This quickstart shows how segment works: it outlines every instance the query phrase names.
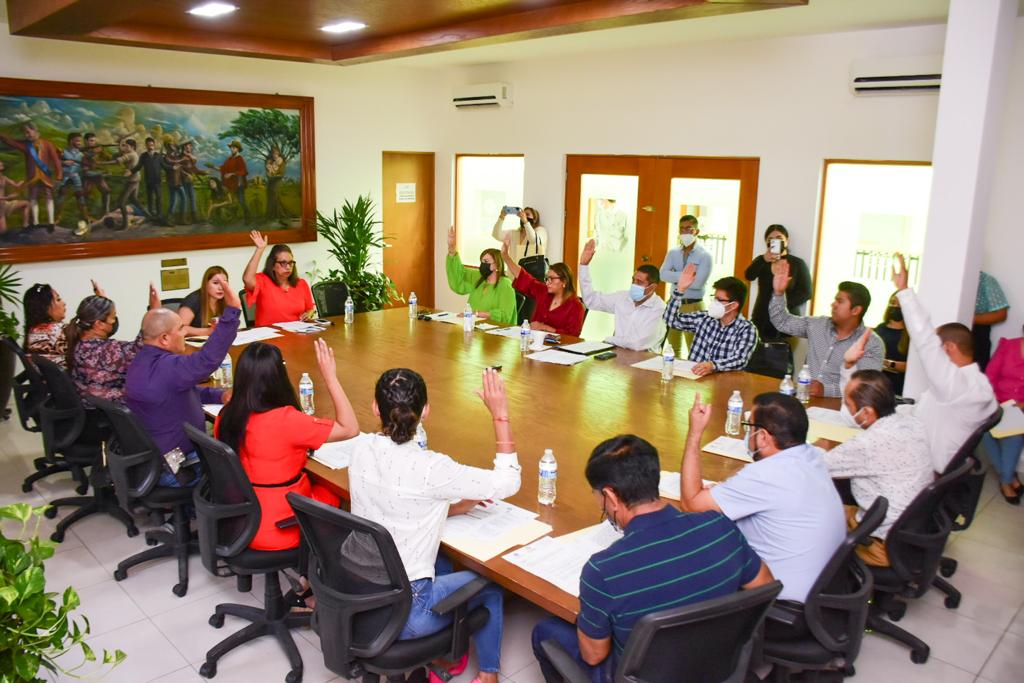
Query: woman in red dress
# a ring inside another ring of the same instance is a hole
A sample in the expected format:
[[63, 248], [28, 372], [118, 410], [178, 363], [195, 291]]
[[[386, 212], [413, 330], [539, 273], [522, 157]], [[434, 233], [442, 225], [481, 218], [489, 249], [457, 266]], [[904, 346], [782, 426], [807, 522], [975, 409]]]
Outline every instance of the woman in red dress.
[[317, 360], [325, 388], [335, 407], [334, 419], [316, 417], [302, 412], [293, 386], [287, 374], [280, 350], [275, 346], [258, 342], [249, 345], [238, 358], [232, 397], [221, 412], [215, 425], [215, 436], [236, 452], [253, 486], [261, 508], [260, 525], [250, 547], [255, 550], [282, 550], [297, 547], [299, 543], [299, 527], [279, 529], [275, 523], [294, 515], [286, 499], [286, 493], [293, 492], [336, 506], [340, 499], [327, 489], [310, 482], [304, 471], [310, 449], [316, 450], [325, 443], [349, 439], [359, 434], [359, 426], [351, 404], [337, 378], [334, 352], [319, 338], [315, 343]]
[[315, 317], [316, 311], [310, 287], [307, 281], [298, 277], [293, 253], [288, 245], [278, 244], [272, 247], [261, 272], [257, 272], [259, 260], [268, 245], [267, 237], [254, 229], [249, 235], [256, 247], [243, 273], [243, 282], [246, 294], [246, 302], [251, 306], [255, 306], [255, 326], [267, 326], [277, 323], [311, 319]]
[[530, 321], [531, 329], [559, 333], [578, 337], [581, 332], [585, 315], [585, 308], [575, 293], [572, 270], [564, 263], [559, 262], [549, 266], [544, 284], [537, 280], [513, 260], [510, 254], [509, 239], [503, 243], [502, 256], [513, 279], [513, 288], [536, 302]]

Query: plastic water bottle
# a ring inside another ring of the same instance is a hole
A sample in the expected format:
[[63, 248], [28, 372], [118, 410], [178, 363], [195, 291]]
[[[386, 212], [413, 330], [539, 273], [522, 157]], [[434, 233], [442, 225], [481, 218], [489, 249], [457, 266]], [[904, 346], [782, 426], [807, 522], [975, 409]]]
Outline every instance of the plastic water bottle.
[[795, 396], [796, 392], [796, 387], [790, 374], [786, 374], [780, 384], [779, 391], [781, 393], [788, 396]]
[[473, 332], [475, 325], [475, 318], [473, 310], [470, 304], [467, 302], [466, 306], [463, 313], [463, 326], [464, 332]]
[[524, 320], [520, 328], [520, 333], [519, 337], [520, 343], [520, 351], [523, 353], [528, 353], [531, 340], [531, 328], [528, 321]]
[[221, 387], [230, 388], [233, 383], [233, 368], [231, 356], [227, 355], [219, 366], [220, 380]]
[[804, 364], [798, 374], [796, 390], [796, 397], [801, 403], [807, 405], [810, 401], [810, 387], [812, 379], [808, 364]]
[[410, 295], [408, 302], [408, 311], [410, 319], [417, 319], [417, 297], [415, 292], [413, 290]]
[[662, 356], [663, 365], [662, 366], [661, 381], [666, 382], [671, 381], [674, 375], [674, 364], [675, 356], [674, 349], [670, 343], [666, 341], [663, 347]]
[[303, 373], [299, 383], [299, 390], [300, 406], [305, 414], [310, 415], [314, 415], [314, 385], [308, 373]]
[[725, 427], [725, 434], [732, 436], [736, 436], [740, 435], [743, 410], [743, 400], [739, 390], [734, 390], [727, 404], [727, 413]]
[[551, 448], [545, 450], [539, 462], [538, 497], [538, 503], [545, 505], [553, 505], [556, 499], [557, 485], [557, 463]]
[[354, 321], [354, 303], [351, 297], [352, 296], [348, 296], [345, 302], [344, 311], [344, 322], [347, 324], [352, 324]]
[[421, 421], [419, 422], [415, 432], [415, 441], [421, 450], [426, 450], [428, 445], [427, 433]]

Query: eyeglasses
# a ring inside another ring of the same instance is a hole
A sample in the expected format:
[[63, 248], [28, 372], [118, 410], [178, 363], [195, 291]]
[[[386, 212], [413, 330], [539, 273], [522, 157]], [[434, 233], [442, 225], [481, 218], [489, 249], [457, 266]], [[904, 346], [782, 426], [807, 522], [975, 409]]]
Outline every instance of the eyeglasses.
[[727, 305], [733, 302], [731, 301], [733, 300], [729, 299], [723, 300], [716, 297], [714, 297], [714, 300], [724, 305]]
[[296, 262], [292, 260], [277, 260], [275, 263], [282, 266], [292, 267], [294, 266]]
[[546, 276], [544, 282], [549, 283], [556, 281], [562, 280], [562, 278], [557, 276]]
[[765, 429], [763, 426], [755, 422], [741, 421], [741, 426], [752, 429]]

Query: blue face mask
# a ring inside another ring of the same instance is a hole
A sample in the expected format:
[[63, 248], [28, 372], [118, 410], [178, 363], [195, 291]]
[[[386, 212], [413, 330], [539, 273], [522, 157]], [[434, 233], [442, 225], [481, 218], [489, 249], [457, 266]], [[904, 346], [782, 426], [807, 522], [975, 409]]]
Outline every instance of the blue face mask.
[[641, 301], [646, 295], [646, 289], [644, 286], [636, 284], [631, 284], [629, 292], [630, 299], [635, 302]]

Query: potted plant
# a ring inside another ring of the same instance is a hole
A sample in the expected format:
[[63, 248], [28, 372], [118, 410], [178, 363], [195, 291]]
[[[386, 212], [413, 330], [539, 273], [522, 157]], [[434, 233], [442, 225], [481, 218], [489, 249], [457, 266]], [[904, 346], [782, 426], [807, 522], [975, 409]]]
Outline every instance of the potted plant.
[[[0, 335], [7, 336], [16, 341], [19, 337], [18, 320], [14, 313], [4, 310], [5, 303], [17, 307], [20, 303], [17, 293], [21, 283], [20, 277], [10, 264], [2, 264], [0, 268]], [[0, 419], [6, 419], [9, 414], [7, 407], [12, 390], [15, 364], [15, 354], [4, 345], [0, 345]]]
[[356, 312], [379, 310], [395, 301], [401, 301], [392, 279], [382, 272], [369, 269], [373, 249], [384, 249], [387, 245], [386, 238], [377, 231], [376, 227], [380, 222], [374, 219], [375, 206], [369, 196], [358, 196], [354, 204], [346, 200], [340, 211], [334, 209], [330, 217], [317, 211], [316, 230], [330, 245], [328, 251], [337, 263], [337, 268], [329, 268], [325, 281], [344, 282], [353, 301]]
[[[0, 683], [44, 683], [37, 675], [41, 669], [73, 675], [87, 662], [99, 662], [105, 665], [117, 665], [127, 656], [121, 651], [95, 653], [84, 640], [90, 631], [88, 620], [83, 616], [81, 625], [69, 616], [80, 605], [79, 596], [70, 586], [60, 594], [45, 591], [44, 561], [54, 554], [55, 542], [38, 538], [38, 531], [44, 507], [33, 508], [25, 503], [0, 507], [0, 520], [15, 520], [21, 523], [21, 531], [17, 538], [10, 538], [0, 529]], [[81, 650], [83, 661], [71, 669], [64, 668], [57, 658], [73, 650]], [[34, 518], [36, 525], [29, 536], [28, 531], [29, 522]]]

